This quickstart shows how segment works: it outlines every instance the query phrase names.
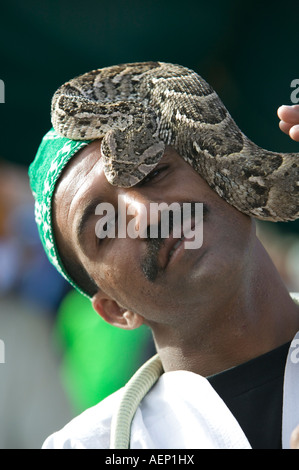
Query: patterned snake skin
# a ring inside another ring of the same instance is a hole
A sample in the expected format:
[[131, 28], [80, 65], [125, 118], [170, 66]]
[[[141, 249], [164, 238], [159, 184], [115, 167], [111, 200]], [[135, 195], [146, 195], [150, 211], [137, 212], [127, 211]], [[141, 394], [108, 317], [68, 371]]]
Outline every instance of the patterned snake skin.
[[242, 212], [263, 220], [287, 221], [299, 218], [298, 173], [297, 153], [278, 153], [265, 150], [257, 146], [242, 133], [211, 86], [193, 71], [181, 66], [158, 62], [146, 62], [118, 65], [92, 71], [75, 78], [59, 88], [52, 98], [52, 125], [59, 134], [74, 140], [85, 140], [102, 139], [101, 144], [105, 175], [111, 184], [124, 187], [131, 187], [139, 182], [154, 169], [164, 153], [165, 145], [172, 145], [187, 163], [192, 166], [222, 198]]

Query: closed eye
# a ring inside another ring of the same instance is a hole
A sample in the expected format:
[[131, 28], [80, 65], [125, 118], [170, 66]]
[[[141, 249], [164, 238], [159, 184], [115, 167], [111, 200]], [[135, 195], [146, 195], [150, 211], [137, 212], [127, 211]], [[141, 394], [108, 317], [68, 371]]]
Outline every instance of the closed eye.
[[168, 169], [169, 165], [162, 165], [157, 167], [148, 174], [138, 185], [139, 186], [143, 186], [153, 181], [154, 180], [158, 180], [161, 176], [164, 171]]

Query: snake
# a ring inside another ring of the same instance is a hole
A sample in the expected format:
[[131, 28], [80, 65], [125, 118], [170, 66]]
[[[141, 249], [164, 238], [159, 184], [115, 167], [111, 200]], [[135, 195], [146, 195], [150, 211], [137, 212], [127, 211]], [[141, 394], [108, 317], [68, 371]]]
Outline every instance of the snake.
[[208, 184], [225, 201], [243, 213], [261, 220], [287, 222], [299, 218], [298, 177], [298, 153], [284, 153], [269, 151], [258, 146], [241, 131], [215, 91], [198, 73], [184, 66], [162, 62], [151, 61], [121, 64], [96, 69], [73, 78], [58, 88], [51, 100], [51, 121], [56, 132], [63, 137], [75, 140], [99, 140], [105, 176], [111, 185], [129, 188], [142, 182], [156, 167], [162, 158], [167, 146], [172, 146], [178, 153]]

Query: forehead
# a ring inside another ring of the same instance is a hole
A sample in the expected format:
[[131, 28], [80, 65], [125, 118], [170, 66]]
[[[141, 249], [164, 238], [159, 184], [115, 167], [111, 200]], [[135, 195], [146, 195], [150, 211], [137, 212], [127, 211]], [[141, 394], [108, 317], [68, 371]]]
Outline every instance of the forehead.
[[[67, 190], [68, 197], [74, 197], [78, 185], [82, 189], [86, 188], [91, 185], [91, 172], [94, 178], [102, 175], [108, 184], [107, 189], [117, 188], [117, 186], [110, 185], [106, 179], [104, 172], [104, 164], [101, 152], [101, 140], [95, 140], [77, 153], [66, 166], [61, 175], [56, 185], [54, 200], [57, 196], [57, 193], [61, 193], [63, 190]], [[182, 161], [182, 158], [173, 147], [166, 146], [163, 158], [178, 158]]]
[[[96, 168], [99, 172], [103, 170], [103, 162], [101, 158], [101, 148], [100, 141], [94, 141], [85, 147], [76, 154], [68, 163], [64, 169], [56, 185], [55, 192], [56, 194], [60, 191], [67, 185], [70, 192], [74, 189], [77, 182], [82, 183], [87, 175], [89, 174], [92, 169]], [[72, 181], [72, 184], [68, 184], [68, 181]]]
[[[53, 201], [53, 219], [56, 237], [68, 238], [69, 242], [73, 239], [74, 230], [85, 208], [91, 206], [95, 201], [100, 202], [113, 202], [119, 191], [126, 192], [126, 188], [120, 188], [111, 185], [105, 177], [103, 160], [101, 157], [101, 141], [97, 140], [88, 145], [75, 155], [65, 168], [60, 177], [56, 186]], [[182, 159], [172, 147], [166, 147], [163, 159], [165, 161], [178, 161], [183, 163]], [[191, 169], [189, 165], [184, 162], [187, 167]], [[130, 189], [136, 191], [135, 187]]]
[[75, 213], [80, 208], [82, 197], [87, 197], [93, 187], [95, 178], [100, 178], [105, 179], [103, 169], [103, 163], [101, 158], [100, 141], [94, 141], [76, 154], [64, 169], [57, 183], [54, 194], [52, 206], [52, 211], [55, 236], [58, 240], [62, 240], [71, 227], [64, 225], [70, 221]]

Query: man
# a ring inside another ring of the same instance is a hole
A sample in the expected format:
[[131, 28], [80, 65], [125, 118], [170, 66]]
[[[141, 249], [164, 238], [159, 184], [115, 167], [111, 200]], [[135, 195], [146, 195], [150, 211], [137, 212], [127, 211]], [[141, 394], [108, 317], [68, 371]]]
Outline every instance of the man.
[[[164, 372], [152, 388], [148, 387], [144, 398], [135, 411], [130, 430], [129, 444], [131, 448], [276, 448], [290, 446], [290, 432], [299, 422], [298, 410], [293, 410], [292, 419], [286, 406], [293, 401], [283, 395], [286, 360], [292, 367], [286, 383], [293, 383], [294, 348], [294, 338], [299, 329], [299, 308], [287, 291], [264, 248], [256, 237], [254, 220], [227, 203], [213, 191], [199, 174], [183, 160], [173, 146], [166, 145], [163, 157], [151, 172], [137, 184], [127, 188], [111, 185], [105, 176], [100, 141], [73, 142], [49, 131], [30, 172], [32, 185], [37, 201], [36, 215], [42, 239], [51, 260], [73, 285], [91, 298], [94, 309], [109, 323], [122, 329], [134, 329], [145, 323], [151, 329], [160, 361]], [[95, 228], [99, 219], [95, 209], [102, 200], [118, 210], [119, 203], [135, 207], [134, 224], [140, 226], [145, 208], [149, 210], [152, 203], [203, 203], [204, 232], [202, 245], [195, 250], [186, 250], [187, 237], [177, 241], [170, 237], [165, 240], [137, 237], [98, 238]], [[113, 412], [120, 402], [123, 392], [119, 391], [75, 419], [62, 430], [46, 439], [44, 448], [109, 448]], [[279, 109], [282, 130], [289, 133], [294, 140], [299, 140], [297, 107]], [[282, 410], [288, 419], [282, 423]], [[287, 429], [282, 438], [282, 427]]]

